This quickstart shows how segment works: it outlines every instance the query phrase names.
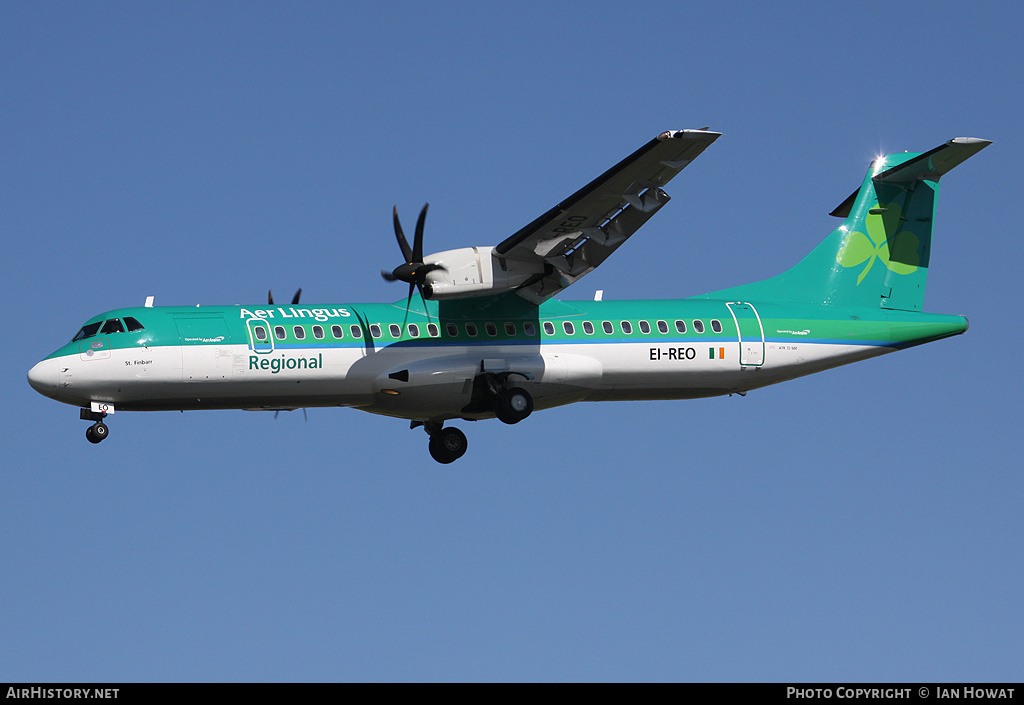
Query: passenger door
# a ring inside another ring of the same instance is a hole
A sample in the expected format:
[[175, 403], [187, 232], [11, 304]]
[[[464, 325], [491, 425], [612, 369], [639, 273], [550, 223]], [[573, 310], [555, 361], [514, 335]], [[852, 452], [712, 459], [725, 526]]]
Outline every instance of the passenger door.
[[741, 366], [760, 366], [764, 365], [765, 347], [764, 332], [760, 317], [752, 304], [740, 302], [732, 302], [727, 304], [736, 325], [739, 343], [739, 360]]

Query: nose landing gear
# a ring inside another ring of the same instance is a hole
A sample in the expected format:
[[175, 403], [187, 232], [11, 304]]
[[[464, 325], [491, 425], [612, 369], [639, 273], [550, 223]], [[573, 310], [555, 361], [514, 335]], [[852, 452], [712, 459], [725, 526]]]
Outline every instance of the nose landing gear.
[[98, 444], [107, 437], [109, 433], [109, 429], [103, 420], [107, 415], [105, 412], [95, 412], [88, 409], [81, 409], [80, 414], [80, 419], [96, 422], [86, 430], [86, 437], [88, 441], [94, 444]]
[[91, 443], [96, 444], [102, 441], [108, 436], [109, 430], [107, 426], [102, 422], [97, 421], [94, 425], [89, 427], [86, 431], [86, 437]]

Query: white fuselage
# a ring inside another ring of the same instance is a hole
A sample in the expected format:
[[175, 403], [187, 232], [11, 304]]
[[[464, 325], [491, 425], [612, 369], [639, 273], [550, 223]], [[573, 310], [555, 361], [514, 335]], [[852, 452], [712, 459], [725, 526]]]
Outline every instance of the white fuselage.
[[742, 392], [895, 350], [879, 345], [808, 342], [781, 344], [766, 342], [762, 364], [740, 364], [741, 343], [649, 340], [635, 342], [554, 342], [541, 344], [440, 344], [435, 341], [377, 347], [358, 345], [255, 352], [250, 345], [170, 345], [107, 350], [101, 355], [67, 355], [43, 360], [29, 374], [34, 387], [54, 399], [82, 407], [101, 401], [123, 410], [165, 410], [218, 408], [279, 409], [318, 406], [350, 406], [371, 412], [414, 419], [486, 417], [491, 413], [461, 413], [471, 398], [474, 377], [482, 372], [511, 372], [514, 383], [530, 391], [539, 409], [579, 401], [694, 398]]

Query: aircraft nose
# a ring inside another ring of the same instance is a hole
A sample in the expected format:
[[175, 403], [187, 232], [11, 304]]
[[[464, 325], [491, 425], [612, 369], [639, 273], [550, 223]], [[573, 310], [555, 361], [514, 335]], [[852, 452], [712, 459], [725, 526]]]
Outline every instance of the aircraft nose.
[[36, 364], [28, 373], [28, 382], [36, 391], [48, 397], [53, 397], [57, 390], [59, 382], [58, 365], [57, 361], [52, 359], [47, 359]]

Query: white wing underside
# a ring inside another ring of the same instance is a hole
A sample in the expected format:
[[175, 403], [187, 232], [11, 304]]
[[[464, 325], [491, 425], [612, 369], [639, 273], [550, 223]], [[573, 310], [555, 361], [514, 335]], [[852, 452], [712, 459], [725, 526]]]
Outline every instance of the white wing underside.
[[671, 198], [661, 189], [721, 134], [704, 130], [680, 130], [664, 132], [568, 198], [496, 246], [492, 253], [497, 268], [531, 272], [516, 292], [536, 304], [553, 296], [597, 267]]

